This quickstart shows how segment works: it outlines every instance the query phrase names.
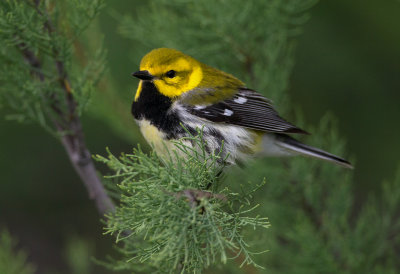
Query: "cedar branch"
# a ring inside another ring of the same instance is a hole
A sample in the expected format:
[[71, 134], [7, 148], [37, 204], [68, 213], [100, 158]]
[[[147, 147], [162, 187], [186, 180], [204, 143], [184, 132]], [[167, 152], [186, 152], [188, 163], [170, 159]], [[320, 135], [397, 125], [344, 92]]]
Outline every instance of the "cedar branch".
[[[90, 153], [86, 146], [81, 122], [76, 111], [77, 103], [72, 95], [67, 73], [63, 62], [58, 59], [58, 50], [54, 47], [53, 52], [57, 63], [55, 63], [59, 79], [59, 83], [64, 91], [67, 108], [66, 110], [61, 109], [58, 101], [52, 101], [51, 106], [57, 118], [52, 120], [58, 134], [69, 158], [75, 170], [83, 182], [89, 194], [90, 199], [94, 200], [99, 213], [103, 215], [107, 213], [115, 211], [115, 207], [112, 201], [107, 194], [97, 173]], [[41, 69], [41, 63], [39, 58], [23, 42], [17, 45], [25, 59], [32, 69], [32, 75], [37, 77], [41, 82], [45, 81], [45, 77]], [[39, 10], [40, 0], [35, 0], [34, 3], [39, 14], [47, 17], [44, 27], [51, 34], [55, 31], [51, 22], [47, 14]]]

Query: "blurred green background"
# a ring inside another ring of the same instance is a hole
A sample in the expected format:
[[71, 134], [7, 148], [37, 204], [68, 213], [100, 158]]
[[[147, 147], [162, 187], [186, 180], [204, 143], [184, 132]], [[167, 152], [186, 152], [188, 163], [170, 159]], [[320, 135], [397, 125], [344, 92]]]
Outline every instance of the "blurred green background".
[[[307, 123], [316, 126], [323, 115], [330, 111], [338, 119], [341, 136], [347, 140], [347, 150], [355, 161], [355, 181], [354, 190], [360, 202], [371, 192], [377, 191], [382, 180], [392, 178], [399, 161], [400, 145], [399, 141], [400, 93], [400, 1], [353, 1], [320, 1], [311, 11], [311, 18], [303, 28], [303, 33], [298, 40], [295, 62], [289, 89], [289, 94], [293, 105], [301, 110]], [[1, 118], [0, 123], [0, 163], [1, 169], [0, 204], [0, 227], [7, 227], [29, 254], [29, 260], [37, 266], [39, 273], [109, 273], [106, 269], [90, 263], [89, 257], [103, 258], [109, 253], [112, 239], [103, 236], [98, 214], [92, 202], [88, 199], [86, 190], [74, 172], [59, 142], [35, 125], [18, 124]], [[129, 75], [139, 67], [137, 61], [127, 54], [136, 46], [117, 32], [118, 23], [114, 14], [132, 14], [141, 1], [111, 1], [103, 11], [96, 26], [90, 30], [92, 36], [103, 36], [108, 55], [108, 74], [98, 89], [99, 95], [103, 90], [112, 89], [122, 96], [123, 102], [94, 95], [90, 109], [83, 117], [84, 129], [88, 146], [93, 154], [105, 154], [105, 147], [109, 146], [114, 153], [129, 152], [137, 142], [144, 143], [130, 114], [130, 102], [136, 89], [137, 81]], [[113, 120], [97, 114], [112, 106], [118, 110], [124, 125], [131, 123], [131, 127], [112, 124]], [[72, 250], [80, 250], [79, 260], [75, 258]], [[7, 109], [3, 109], [1, 117], [8, 113]]]

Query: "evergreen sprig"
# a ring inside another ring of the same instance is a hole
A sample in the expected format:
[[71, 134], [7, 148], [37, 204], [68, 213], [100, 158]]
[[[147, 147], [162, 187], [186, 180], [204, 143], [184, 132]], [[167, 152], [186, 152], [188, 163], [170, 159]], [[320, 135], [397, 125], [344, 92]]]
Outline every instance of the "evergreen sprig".
[[104, 69], [104, 52], [100, 44], [98, 50], [83, 69], [74, 60], [74, 54], [79, 44], [76, 39], [88, 26], [98, 14], [103, 5], [103, 1], [66, 1], [55, 4], [54, 1], [28, 1], [6, 0], [0, 2], [0, 62], [4, 65], [0, 66], [0, 99], [13, 109], [14, 113], [8, 117], [23, 121], [34, 121], [53, 134], [57, 133], [59, 127], [67, 128], [65, 116], [72, 107], [66, 98], [66, 93], [71, 93], [77, 102], [74, 107], [79, 115], [86, 106], [90, 94], [102, 73]]
[[[147, 156], [140, 148], [134, 150], [134, 154], [122, 154], [118, 159], [109, 152], [108, 158], [96, 155], [96, 159], [108, 165], [115, 174], [107, 177], [117, 181], [121, 198], [115, 214], [109, 215], [105, 233], [116, 235], [116, 243], [123, 243], [122, 250], [127, 261], [124, 265], [129, 269], [136, 269], [137, 264], [144, 263], [161, 271], [193, 271], [197, 272], [217, 262], [227, 263], [228, 258], [238, 258], [240, 266], [247, 264], [258, 266], [253, 260], [251, 249], [244, 239], [242, 232], [245, 227], [260, 228], [269, 228], [268, 218], [262, 217], [250, 217], [249, 213], [258, 207], [250, 204], [252, 191], [239, 194], [234, 192], [227, 186], [220, 190], [220, 174], [223, 167], [223, 160], [220, 154], [208, 154], [201, 137], [202, 133], [200, 129], [197, 135], [181, 139], [169, 156], [161, 157], [154, 152]], [[188, 142], [195, 146], [190, 146]]]

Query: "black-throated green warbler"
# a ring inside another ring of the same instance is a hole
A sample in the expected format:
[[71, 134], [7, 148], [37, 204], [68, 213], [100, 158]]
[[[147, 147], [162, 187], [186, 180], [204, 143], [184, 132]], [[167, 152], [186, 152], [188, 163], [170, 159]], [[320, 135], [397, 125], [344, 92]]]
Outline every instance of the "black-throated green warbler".
[[140, 70], [132, 74], [141, 80], [138, 87], [132, 107], [132, 114], [139, 125], [142, 133], [147, 141], [152, 145], [158, 153], [164, 154], [166, 149], [171, 148], [172, 144], [171, 140], [176, 140], [191, 134], [196, 134], [196, 128], [203, 128], [203, 135], [207, 152], [218, 152], [222, 149], [222, 156], [228, 155], [227, 161], [231, 164], [244, 160], [250, 155], [258, 154], [268, 156], [286, 156], [302, 154], [333, 162], [346, 167], [352, 167], [349, 162], [339, 157], [316, 148], [303, 144], [286, 134], [291, 133], [303, 134], [306, 132], [288, 122], [279, 116], [268, 99], [253, 90], [246, 87], [244, 83], [231, 75], [202, 63], [176, 49], [160, 48], [152, 51], [143, 57], [140, 64]]

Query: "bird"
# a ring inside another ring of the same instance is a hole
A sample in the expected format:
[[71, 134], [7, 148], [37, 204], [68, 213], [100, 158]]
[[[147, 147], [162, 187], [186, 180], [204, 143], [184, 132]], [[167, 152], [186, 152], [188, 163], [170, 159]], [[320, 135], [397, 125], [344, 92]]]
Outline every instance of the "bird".
[[[140, 62], [140, 69], [131, 74], [140, 80], [131, 108], [131, 112], [140, 129], [141, 133], [157, 154], [165, 155], [174, 148], [177, 140], [197, 134], [199, 127], [202, 131], [201, 137], [205, 144], [205, 149], [208, 154], [218, 152], [228, 165], [233, 165], [246, 162], [255, 156], [270, 156], [275, 157], [301, 155], [309, 156], [334, 163], [347, 168], [353, 168], [350, 162], [338, 156], [300, 142], [289, 135], [309, 133], [282, 118], [275, 109], [271, 101], [256, 91], [249, 88], [239, 79], [230, 74], [203, 63], [188, 55], [175, 49], [167, 48], [157, 48], [146, 54]], [[187, 142], [189, 146], [195, 145]]]

